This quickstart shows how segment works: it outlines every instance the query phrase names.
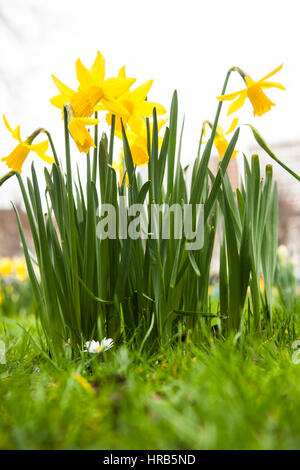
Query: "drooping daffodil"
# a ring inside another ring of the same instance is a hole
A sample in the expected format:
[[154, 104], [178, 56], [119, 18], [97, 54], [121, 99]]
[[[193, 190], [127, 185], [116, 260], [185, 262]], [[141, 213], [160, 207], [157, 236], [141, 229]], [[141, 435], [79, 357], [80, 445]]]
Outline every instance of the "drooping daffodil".
[[70, 104], [66, 104], [66, 107], [68, 119], [68, 128], [71, 135], [74, 140], [79, 151], [83, 153], [88, 153], [90, 147], [96, 147], [93, 139], [86, 126], [94, 125], [98, 124], [99, 120], [95, 118], [76, 117]]
[[40, 133], [44, 131], [42, 128], [38, 129], [34, 132], [24, 141], [22, 141], [19, 124], [13, 131], [4, 114], [3, 119], [4, 123], [9, 132], [11, 133], [12, 137], [18, 141], [18, 145], [14, 149], [7, 157], [3, 157], [1, 160], [6, 163], [7, 167], [16, 172], [21, 173], [23, 164], [25, 160], [31, 151], [35, 153], [43, 160], [47, 163], [52, 164], [55, 162], [54, 158], [48, 156], [44, 153], [48, 150], [48, 140], [35, 144], [32, 143], [35, 138]]
[[252, 104], [254, 116], [261, 116], [267, 112], [270, 111], [271, 107], [276, 105], [266, 96], [263, 90], [271, 88], [278, 88], [284, 90], [286, 89], [281, 83], [267, 81], [269, 78], [281, 70], [283, 64], [256, 82], [247, 74], [237, 67], [235, 68], [240, 74], [244, 80], [247, 86], [245, 89], [232, 93], [216, 97], [221, 101], [230, 101], [234, 100], [229, 107], [227, 115], [229, 115], [242, 107], [245, 102], [246, 98], [248, 98]]

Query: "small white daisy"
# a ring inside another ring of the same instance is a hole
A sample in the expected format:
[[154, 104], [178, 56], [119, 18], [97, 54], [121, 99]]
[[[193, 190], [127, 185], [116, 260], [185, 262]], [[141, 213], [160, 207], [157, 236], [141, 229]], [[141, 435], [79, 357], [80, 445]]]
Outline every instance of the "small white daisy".
[[110, 338], [108, 338], [104, 337], [104, 338], [101, 342], [100, 347], [101, 347], [106, 351], [111, 348], [113, 347], [114, 343], [112, 339]]
[[99, 353], [103, 351], [106, 351], [112, 347], [113, 347], [113, 340], [110, 338], [104, 338], [101, 342], [93, 340], [92, 341], [88, 341], [84, 344], [85, 350], [84, 348], [84, 352], [94, 353]]

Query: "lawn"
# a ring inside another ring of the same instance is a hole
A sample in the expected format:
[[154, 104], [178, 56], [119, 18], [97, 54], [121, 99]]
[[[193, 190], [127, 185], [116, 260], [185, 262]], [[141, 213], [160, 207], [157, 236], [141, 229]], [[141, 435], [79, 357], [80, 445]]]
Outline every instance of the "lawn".
[[159, 353], [139, 353], [131, 346], [118, 345], [103, 355], [90, 355], [76, 361], [65, 360], [59, 367], [39, 348], [40, 337], [36, 330], [34, 317], [14, 317], [1, 319], [1, 335], [7, 347], [6, 364], [0, 365], [0, 449], [296, 449], [300, 448], [300, 421], [299, 366], [292, 362], [291, 338], [289, 329], [279, 328], [274, 338], [261, 337], [244, 341], [233, 337], [223, 340], [212, 337], [206, 346], [194, 344], [187, 337], [176, 346], [166, 348]]

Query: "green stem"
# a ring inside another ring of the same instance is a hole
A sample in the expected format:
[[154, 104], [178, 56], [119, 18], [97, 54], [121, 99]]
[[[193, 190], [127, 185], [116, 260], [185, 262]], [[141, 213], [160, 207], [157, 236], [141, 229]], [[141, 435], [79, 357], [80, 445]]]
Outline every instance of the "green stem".
[[59, 166], [60, 166], [60, 162], [59, 162], [58, 158], [54, 145], [50, 132], [44, 129], [44, 133], [47, 135], [52, 151], [55, 161], [56, 165]]
[[115, 119], [116, 119], [115, 115], [112, 115], [111, 126], [110, 138], [109, 149], [109, 163], [112, 164], [113, 158], [113, 150], [114, 142], [115, 124]]
[[66, 107], [64, 107], [64, 119], [65, 141], [66, 162], [67, 178], [68, 200], [70, 239], [70, 257], [72, 265], [72, 269], [73, 277], [72, 281], [75, 309], [75, 315], [76, 315], [78, 331], [81, 332], [80, 300], [79, 295], [78, 268], [77, 250], [76, 237], [75, 221], [74, 206], [73, 189], [72, 182], [72, 170], [71, 166], [70, 145], [69, 137], [68, 120], [68, 113]]
[[2, 177], [0, 179], [0, 187], [5, 183], [8, 179], [16, 174], [17, 174], [17, 172], [12, 170], [12, 171], [9, 172]]
[[[218, 124], [219, 118], [223, 103], [223, 101], [219, 101], [219, 102], [212, 130], [210, 139], [212, 139], [213, 140], [215, 136], [216, 130]], [[228, 70], [223, 86], [221, 94], [221, 96], [224, 95], [226, 90], [229, 79], [231, 72], [235, 70], [235, 67], [233, 67]]]
[[[93, 160], [92, 176], [92, 180], [95, 184], [96, 183], [97, 173], [97, 163], [98, 145], [98, 124], [95, 125], [94, 139], [95, 149], [94, 147]], [[96, 110], [95, 115], [95, 119], [99, 118], [98, 117], [98, 114]]]

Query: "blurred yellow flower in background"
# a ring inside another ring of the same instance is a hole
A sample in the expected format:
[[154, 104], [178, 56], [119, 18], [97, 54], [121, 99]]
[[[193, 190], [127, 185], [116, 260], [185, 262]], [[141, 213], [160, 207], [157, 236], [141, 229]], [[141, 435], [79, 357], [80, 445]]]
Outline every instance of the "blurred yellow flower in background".
[[242, 107], [247, 97], [250, 101], [253, 107], [253, 111], [254, 115], [261, 116], [270, 110], [272, 106], [276, 105], [267, 97], [263, 91], [263, 89], [274, 88], [278, 88], [284, 90], [286, 89], [282, 84], [275, 82], [270, 82], [266, 80], [281, 70], [283, 64], [282, 64], [264, 77], [257, 81], [252, 80], [247, 74], [242, 74], [243, 78], [246, 82], [247, 88], [236, 92], [224, 95], [217, 97], [221, 102], [227, 100], [231, 101], [237, 98], [229, 107], [228, 111], [228, 115], [236, 111]]
[[4, 124], [14, 139], [16, 139], [19, 143], [15, 149], [6, 157], [0, 159], [5, 162], [9, 169], [22, 173], [22, 166], [30, 151], [32, 151], [35, 153], [43, 160], [47, 163], [52, 164], [55, 162], [54, 158], [45, 155], [49, 145], [47, 140], [36, 144], [32, 144], [33, 139], [43, 130], [39, 129], [32, 134], [24, 141], [22, 141], [20, 132], [20, 128], [19, 124], [13, 131], [10, 126], [5, 116], [3, 115]]
[[79, 383], [85, 390], [91, 394], [94, 394], [95, 392], [95, 391], [89, 382], [79, 373], [73, 373], [73, 377], [75, 381]]
[[13, 261], [14, 271], [16, 280], [20, 282], [24, 282], [27, 278], [28, 277], [27, 273], [26, 262], [24, 258], [15, 258]]
[[260, 288], [263, 295], [265, 290], [265, 289], [263, 277], [262, 272], [260, 275], [260, 279], [259, 284], [260, 282]]
[[6, 277], [10, 275], [12, 272], [13, 266], [13, 262], [11, 258], [5, 257], [0, 259], [0, 273], [2, 277]]
[[12, 258], [8, 257], [0, 258], [0, 273], [1, 277], [6, 278], [13, 278], [19, 282], [23, 282], [28, 278], [25, 259], [21, 257]]

